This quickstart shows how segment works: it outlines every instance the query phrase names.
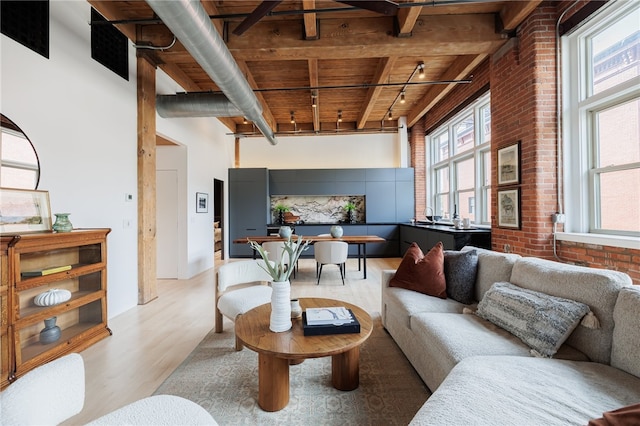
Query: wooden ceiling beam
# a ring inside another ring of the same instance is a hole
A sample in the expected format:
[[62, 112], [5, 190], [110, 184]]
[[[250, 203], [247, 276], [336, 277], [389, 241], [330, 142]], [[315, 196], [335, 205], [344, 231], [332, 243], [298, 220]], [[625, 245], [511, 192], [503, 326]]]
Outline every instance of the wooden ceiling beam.
[[[319, 87], [319, 82], [318, 59], [308, 59], [309, 81], [310, 87]], [[319, 110], [319, 97], [317, 92], [315, 93], [310, 93], [311, 97], [315, 96], [315, 107], [311, 106], [312, 110], [313, 124], [314, 131], [320, 131]]]
[[[263, 96], [261, 92], [254, 92], [255, 95], [263, 110], [262, 114], [265, 119], [271, 128], [273, 130], [277, 129], [276, 121], [270, 109], [268, 104]], [[242, 72], [249, 85], [253, 89], [260, 88], [259, 87], [250, 71], [250, 70], [246, 62], [240, 60], [236, 62], [238, 66]], [[232, 130], [235, 132], [235, 129]]]
[[[366, 98], [362, 106], [360, 114], [357, 121], [357, 128], [360, 129], [364, 128], [369, 117], [382, 90], [381, 86], [377, 87], [370, 87], [367, 92]], [[397, 58], [396, 56], [391, 57], [381, 58], [378, 64], [372, 83], [377, 84], [383, 83], [387, 81], [396, 62]]]
[[[308, 13], [303, 15], [304, 31], [304, 36], [305, 40], [317, 40], [319, 37], [317, 25], [317, 18], [316, 13]], [[316, 4], [315, 0], [303, 0], [302, 4], [304, 10], [312, 10], [316, 8]]]
[[408, 37], [412, 36], [412, 31], [420, 14], [422, 10], [421, 6], [415, 7], [403, 8], [399, 9], [396, 18], [398, 30], [397, 33], [397, 37]]
[[[88, 0], [88, 3], [95, 9], [105, 18], [110, 21], [115, 20], [122, 19], [122, 14], [120, 6], [115, 2], [107, 0], [106, 1], [100, 0]], [[130, 40], [134, 42], [136, 41], [136, 24], [119, 24], [114, 26]]]
[[175, 64], [171, 63], [163, 63], [158, 65], [163, 71], [186, 91], [189, 92], [198, 92], [203, 91], [203, 88], [201, 87], [185, 74], [180, 67]]
[[[412, 126], [430, 109], [446, 95], [458, 85], [456, 84], [440, 84], [431, 86], [424, 96], [419, 100], [417, 104], [410, 112], [407, 116], [407, 122], [408, 128]], [[466, 78], [474, 69], [489, 56], [485, 54], [480, 55], [468, 55], [457, 58], [452, 64], [441, 76], [440, 80], [454, 80]]]
[[[206, 12], [209, 16], [213, 16], [220, 15], [220, 13], [216, 5], [213, 0], [201, 0], [202, 5]], [[224, 24], [222, 20], [216, 19], [211, 20], [219, 35], [223, 35], [223, 30]]]
[[495, 14], [483, 14], [479, 15], [431, 16], [423, 15], [419, 17], [420, 25], [414, 25], [411, 38], [393, 38], [393, 17], [383, 17], [347, 20], [343, 19], [320, 20], [321, 39], [311, 42], [302, 40], [298, 29], [286, 21], [261, 21], [241, 37], [230, 37], [227, 46], [236, 59], [256, 61], [265, 60], [299, 60], [312, 58], [321, 59], [345, 59], [394, 56], [459, 55], [490, 53], [503, 44], [505, 40], [495, 32]]
[[501, 12], [500, 15], [503, 27], [502, 32], [510, 32], [516, 29], [519, 24], [543, 1], [537, 0], [535, 1], [520, 1], [504, 2], [506, 3]]

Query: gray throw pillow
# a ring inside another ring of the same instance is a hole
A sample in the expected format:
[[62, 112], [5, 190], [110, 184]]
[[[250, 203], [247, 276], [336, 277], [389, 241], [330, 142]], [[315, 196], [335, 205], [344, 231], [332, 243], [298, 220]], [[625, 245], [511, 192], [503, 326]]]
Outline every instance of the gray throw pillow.
[[448, 297], [464, 304], [471, 304], [475, 302], [474, 297], [474, 289], [476, 278], [478, 260], [478, 256], [476, 250], [471, 250], [463, 252], [446, 250], [444, 253], [444, 271], [446, 283], [446, 292]]
[[519, 287], [507, 282], [499, 282], [492, 285], [478, 305], [477, 315], [508, 331], [523, 341], [540, 355], [546, 357], [552, 357], [567, 338], [578, 325], [580, 321], [590, 310], [588, 305], [575, 301], [553, 296]]

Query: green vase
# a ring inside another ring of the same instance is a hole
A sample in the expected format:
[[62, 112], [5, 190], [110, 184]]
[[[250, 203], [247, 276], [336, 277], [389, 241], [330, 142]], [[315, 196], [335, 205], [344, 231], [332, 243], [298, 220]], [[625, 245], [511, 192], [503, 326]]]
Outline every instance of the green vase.
[[69, 221], [69, 217], [70, 213], [55, 213], [56, 218], [55, 222], [52, 227], [55, 232], [68, 232], [72, 231], [73, 227], [72, 223]]

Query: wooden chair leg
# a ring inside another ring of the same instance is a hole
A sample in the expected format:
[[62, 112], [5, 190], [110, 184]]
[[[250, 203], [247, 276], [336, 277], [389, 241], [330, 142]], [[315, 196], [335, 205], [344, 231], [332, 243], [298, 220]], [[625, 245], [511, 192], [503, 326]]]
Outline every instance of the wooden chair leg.
[[237, 351], [241, 351], [243, 349], [243, 345], [240, 340], [239, 340], [237, 336], [235, 338], [235, 350]]
[[223, 329], [223, 317], [216, 305], [215, 312], [215, 332], [218, 333], [222, 333]]

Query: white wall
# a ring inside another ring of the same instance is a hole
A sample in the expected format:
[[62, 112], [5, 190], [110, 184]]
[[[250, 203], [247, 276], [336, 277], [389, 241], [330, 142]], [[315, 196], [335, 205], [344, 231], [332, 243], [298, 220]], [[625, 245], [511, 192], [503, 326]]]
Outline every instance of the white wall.
[[402, 158], [401, 141], [396, 132], [391, 134], [363, 134], [336, 136], [331, 135], [323, 136], [279, 136], [277, 145], [272, 145], [264, 138], [245, 138], [240, 140], [240, 167], [265, 167], [271, 169], [345, 168], [402, 167]]
[[[50, 6], [50, 58], [46, 59], [5, 36], [0, 36], [2, 112], [19, 126], [30, 139], [38, 153], [42, 170], [39, 189], [50, 191], [52, 212], [71, 212], [70, 218], [75, 227], [107, 227], [113, 229], [108, 238], [108, 296], [109, 318], [113, 317], [137, 304], [137, 128], [135, 50], [129, 47], [129, 82], [92, 60], [90, 54], [90, 5], [83, 1], [51, 1]], [[158, 121], [159, 132], [168, 138], [186, 145], [188, 149], [185, 220], [187, 224], [186, 275], [191, 276], [211, 267], [213, 254], [212, 213], [195, 215], [195, 191], [213, 193], [213, 177], [226, 181], [229, 159], [228, 146], [233, 145], [224, 134], [226, 130], [214, 119], [167, 122]], [[125, 202], [126, 193], [133, 194], [133, 202]]]

